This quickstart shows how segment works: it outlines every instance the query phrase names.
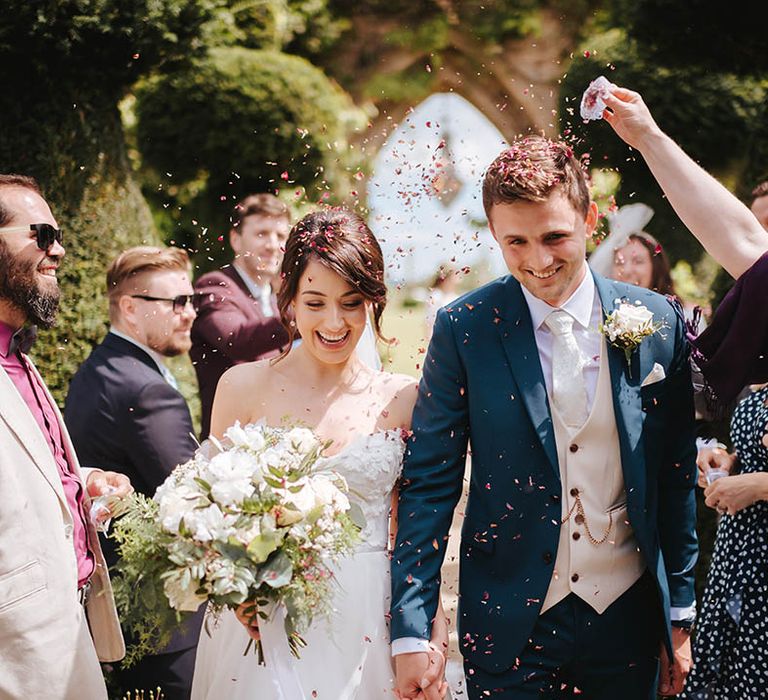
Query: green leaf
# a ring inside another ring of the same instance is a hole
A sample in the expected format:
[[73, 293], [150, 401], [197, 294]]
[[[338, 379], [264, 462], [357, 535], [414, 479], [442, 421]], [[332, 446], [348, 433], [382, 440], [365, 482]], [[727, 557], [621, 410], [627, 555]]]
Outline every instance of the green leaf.
[[283, 552], [279, 552], [271, 557], [265, 566], [261, 568], [259, 577], [257, 580], [258, 584], [264, 583], [273, 588], [279, 588], [287, 585], [291, 581], [293, 570], [293, 566], [289, 557]]
[[282, 535], [277, 532], [273, 532], [267, 531], [256, 537], [249, 543], [246, 549], [251, 560], [256, 563], [261, 563], [266, 561], [270, 555], [279, 545], [282, 540]]

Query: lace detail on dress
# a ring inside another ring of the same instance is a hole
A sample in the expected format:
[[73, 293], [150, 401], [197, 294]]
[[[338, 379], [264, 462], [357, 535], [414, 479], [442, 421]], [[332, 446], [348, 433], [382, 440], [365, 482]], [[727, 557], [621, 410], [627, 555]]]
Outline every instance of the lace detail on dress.
[[405, 444], [400, 430], [393, 429], [378, 431], [370, 435], [359, 436], [346, 446], [340, 453], [323, 459], [323, 467], [337, 471], [348, 481], [350, 501], [359, 506], [365, 518], [366, 524], [361, 533], [361, 549], [378, 549], [387, 547], [388, 518], [390, 503], [389, 496], [401, 472]]

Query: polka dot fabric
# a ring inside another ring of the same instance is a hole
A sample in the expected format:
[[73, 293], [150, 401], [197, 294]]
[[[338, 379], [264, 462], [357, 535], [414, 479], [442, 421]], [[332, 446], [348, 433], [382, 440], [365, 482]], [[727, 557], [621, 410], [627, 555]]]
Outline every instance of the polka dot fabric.
[[[725, 515], [721, 518], [694, 641], [694, 665], [681, 698], [693, 700], [765, 700], [768, 696], [768, 502], [761, 501], [731, 516]], [[741, 402], [734, 413], [731, 425], [731, 438], [740, 458], [740, 473], [768, 472], [768, 452], [761, 442], [768, 420], [768, 387], [755, 392]]]

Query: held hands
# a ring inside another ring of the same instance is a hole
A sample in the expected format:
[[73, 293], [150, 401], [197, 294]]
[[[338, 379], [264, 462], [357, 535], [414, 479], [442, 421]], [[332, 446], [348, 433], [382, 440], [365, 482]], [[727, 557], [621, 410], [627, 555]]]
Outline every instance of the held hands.
[[399, 700], [440, 700], [445, 697], [448, 687], [444, 677], [446, 659], [444, 653], [431, 642], [429, 651], [399, 654], [395, 658], [396, 680], [395, 696]]
[[630, 146], [642, 152], [648, 140], [662, 133], [641, 97], [638, 93], [614, 85], [608, 94], [603, 98], [607, 108], [603, 113], [603, 119], [609, 123], [620, 137]]
[[660, 659], [659, 694], [666, 696], [675, 696], [681, 693], [687, 676], [692, 666], [692, 656], [690, 638], [690, 631], [672, 626], [672, 640], [673, 658], [671, 662], [667, 653], [666, 646], [662, 644]]

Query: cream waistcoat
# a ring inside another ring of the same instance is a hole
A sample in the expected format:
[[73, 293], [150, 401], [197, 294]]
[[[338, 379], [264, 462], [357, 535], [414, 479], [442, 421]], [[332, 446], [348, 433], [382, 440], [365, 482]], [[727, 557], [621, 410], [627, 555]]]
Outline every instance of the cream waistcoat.
[[[562, 518], [565, 522], [561, 526], [554, 571], [541, 612], [545, 612], [572, 592], [601, 614], [638, 580], [646, 567], [628, 520], [618, 432], [616, 426], [606, 345], [604, 340], [601, 346], [600, 368], [594, 402], [587, 420], [581, 428], [574, 430], [566, 426], [550, 400], [562, 487]], [[584, 518], [579, 512], [577, 500], [581, 502]], [[596, 545], [590, 540], [603, 541]]]

